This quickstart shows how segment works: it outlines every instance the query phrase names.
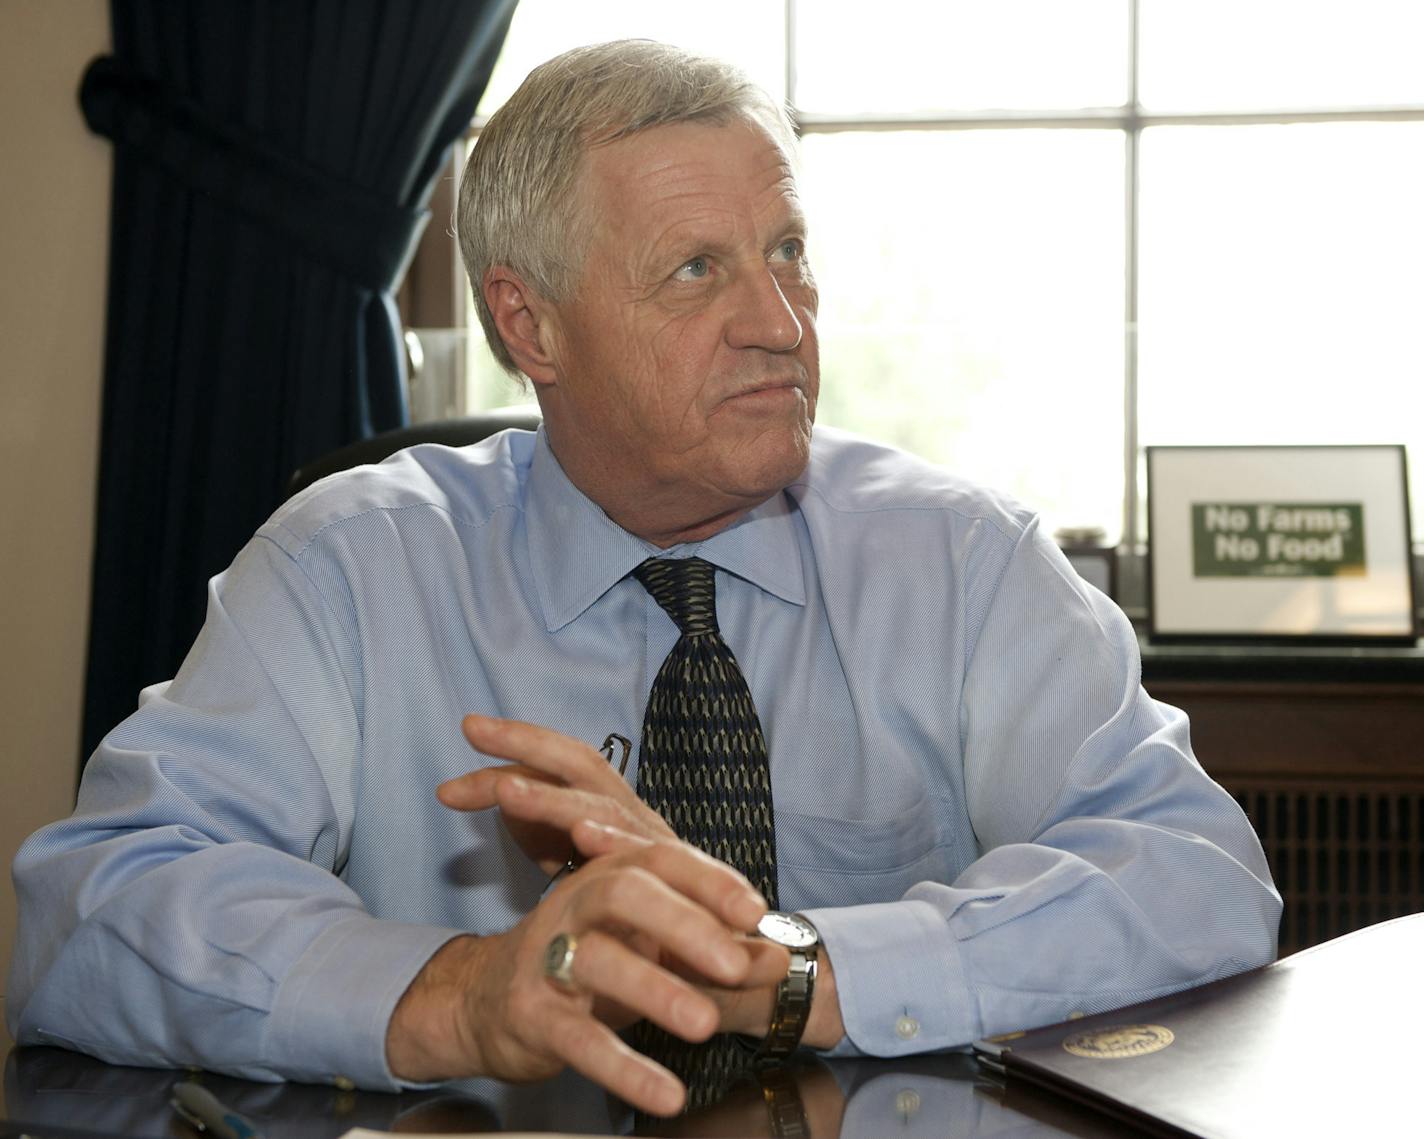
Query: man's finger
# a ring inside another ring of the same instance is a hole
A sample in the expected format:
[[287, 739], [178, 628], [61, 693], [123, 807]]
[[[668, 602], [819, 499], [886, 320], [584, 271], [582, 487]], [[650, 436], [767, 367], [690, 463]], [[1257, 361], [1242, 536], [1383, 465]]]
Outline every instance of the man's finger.
[[766, 940], [754, 938], [749, 940], [748, 946], [751, 956], [752, 962], [745, 981], [745, 987], [752, 988], [777, 984], [786, 978], [790, 967], [790, 953], [783, 947]]
[[562, 1009], [550, 1015], [548, 1027], [554, 1053], [567, 1065], [635, 1107], [654, 1114], [670, 1116], [681, 1111], [686, 1101], [686, 1090], [679, 1080], [664, 1068], [630, 1047], [606, 1026], [592, 1018]]
[[529, 723], [470, 714], [462, 720], [462, 732], [473, 747], [484, 754], [522, 764], [564, 783], [592, 789], [626, 787], [622, 778], [595, 749], [583, 742], [548, 728]]
[[751, 963], [750, 955], [738, 939], [708, 910], [677, 891], [660, 878], [640, 868], [627, 867], [600, 874], [588, 874], [592, 866], [584, 868], [586, 879], [568, 894], [568, 911], [576, 928], [600, 928], [648, 935], [665, 951], [686, 962], [697, 973], [713, 983], [733, 987], [739, 985]]
[[641, 863], [679, 892], [701, 905], [733, 929], [750, 932], [768, 909], [767, 902], [737, 870], [684, 843], [652, 840], [598, 820], [584, 819], [574, 825], [570, 832], [579, 853], [587, 859], [616, 854], [641, 855]]
[[704, 1041], [717, 1030], [720, 1015], [715, 1002], [685, 982], [613, 937], [597, 931], [590, 931], [578, 939], [573, 971], [573, 985], [597, 996], [609, 999], [679, 1036], [692, 1041]]
[[[655, 941], [662, 951], [677, 957], [705, 982], [728, 987], [740, 987], [752, 962], [745, 938], [734, 932], [718, 914], [665, 880], [657, 872], [642, 865], [610, 865], [611, 860], [597, 860], [575, 873], [562, 889], [567, 927], [577, 931], [596, 929], [614, 931], [622, 939], [631, 934], [643, 934]], [[650, 853], [658, 855], [664, 843]]]
[[[790, 963], [788, 950], [758, 937], [748, 937], [742, 943], [749, 952], [751, 963], [745, 977], [735, 989], [749, 991], [778, 984], [787, 976]], [[701, 988], [707, 988], [707, 981], [697, 970], [674, 956], [663, 956], [661, 963], [665, 969]], [[724, 986], [711, 986], [715, 989], [729, 991], [734, 987]]]
[[604, 854], [642, 850], [652, 845], [653, 840], [596, 820], [581, 820], [570, 829], [570, 833], [581, 854], [588, 858]]
[[[590, 820], [650, 839], [669, 840], [675, 837], [671, 829], [662, 818], [640, 803], [635, 810], [620, 798], [527, 778], [522, 775], [504, 774], [491, 784], [495, 804], [508, 816], [530, 823], [536, 823], [567, 833], [582, 820]], [[442, 801], [451, 805], [442, 793]], [[509, 773], [515, 769], [501, 769]]]
[[445, 806], [464, 811], [484, 810], [497, 805], [495, 786], [503, 777], [516, 776], [534, 782], [557, 785], [553, 777], [522, 764], [510, 764], [478, 769], [453, 778], [439, 785], [436, 790], [437, 796]]

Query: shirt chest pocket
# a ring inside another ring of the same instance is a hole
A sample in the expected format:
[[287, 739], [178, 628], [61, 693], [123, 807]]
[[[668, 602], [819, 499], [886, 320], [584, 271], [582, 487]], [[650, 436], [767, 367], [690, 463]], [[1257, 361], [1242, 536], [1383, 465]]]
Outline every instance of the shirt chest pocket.
[[962, 868], [956, 842], [937, 814], [931, 797], [923, 797], [905, 810], [886, 818], [854, 819], [814, 816], [778, 809], [775, 815], [778, 858], [779, 901], [782, 908], [793, 910], [898, 900], [915, 883], [928, 880], [950, 882]]

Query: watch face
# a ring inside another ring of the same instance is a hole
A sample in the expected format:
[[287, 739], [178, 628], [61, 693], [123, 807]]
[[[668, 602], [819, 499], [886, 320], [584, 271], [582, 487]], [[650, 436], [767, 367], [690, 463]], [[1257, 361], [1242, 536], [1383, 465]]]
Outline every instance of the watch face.
[[818, 933], [810, 923], [798, 915], [772, 911], [762, 917], [758, 924], [758, 932], [767, 939], [789, 949], [805, 948], [817, 944], [819, 940]]

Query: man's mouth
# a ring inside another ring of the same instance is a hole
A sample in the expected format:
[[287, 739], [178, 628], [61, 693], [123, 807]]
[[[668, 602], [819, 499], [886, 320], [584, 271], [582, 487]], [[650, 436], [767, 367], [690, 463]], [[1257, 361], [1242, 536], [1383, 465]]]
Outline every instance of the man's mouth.
[[731, 395], [728, 399], [739, 400], [749, 399], [762, 400], [787, 399], [804, 392], [802, 384], [794, 378], [765, 382], [749, 386]]

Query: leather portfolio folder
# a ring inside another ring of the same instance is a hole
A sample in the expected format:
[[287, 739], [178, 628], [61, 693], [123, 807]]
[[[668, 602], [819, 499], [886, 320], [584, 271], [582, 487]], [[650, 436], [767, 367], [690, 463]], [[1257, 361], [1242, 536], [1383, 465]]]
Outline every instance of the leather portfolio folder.
[[1098, 1109], [1156, 1135], [1208, 1139], [1238, 1139], [1424, 1135], [1424, 917], [1422, 913], [1368, 927], [1243, 974], [1114, 1011], [975, 1043], [980, 1064], [1004, 1077], [1009, 1088], [1020, 1078]]

